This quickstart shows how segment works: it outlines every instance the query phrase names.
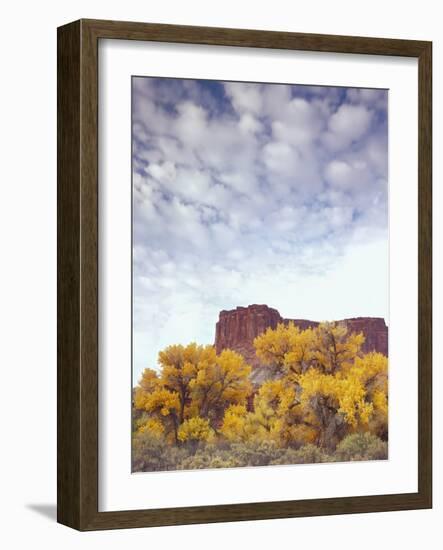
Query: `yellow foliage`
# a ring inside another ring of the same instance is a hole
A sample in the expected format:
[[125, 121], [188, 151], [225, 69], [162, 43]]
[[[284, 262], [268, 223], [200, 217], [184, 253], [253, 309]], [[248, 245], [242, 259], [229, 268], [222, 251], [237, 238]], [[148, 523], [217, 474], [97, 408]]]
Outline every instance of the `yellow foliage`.
[[249, 438], [246, 426], [246, 420], [247, 414], [246, 407], [239, 405], [231, 405], [225, 412], [225, 413], [222, 425], [219, 432], [229, 441], [239, 441], [246, 442]]
[[158, 435], [163, 434], [169, 442], [177, 441], [178, 412], [180, 407], [178, 393], [169, 391], [157, 383], [153, 387], [151, 392], [146, 391], [140, 386], [136, 389], [134, 403], [137, 409], [142, 410], [150, 415], [149, 419], [137, 430], [143, 432], [150, 431], [150, 433]]
[[184, 421], [180, 428], [178, 432], [178, 439], [183, 442], [188, 441], [203, 441], [208, 442], [213, 438], [214, 434], [212, 429], [209, 424], [208, 420], [197, 416]]
[[318, 428], [317, 428], [309, 423], [305, 423], [305, 418], [300, 417], [299, 422], [295, 422], [294, 424], [287, 424], [282, 427], [280, 435], [280, 440], [283, 446], [296, 443], [301, 444], [315, 443], [318, 437]]
[[365, 340], [363, 334], [359, 334], [353, 333], [348, 335], [347, 328], [344, 324], [336, 323], [321, 323], [317, 328], [315, 332], [315, 338], [313, 354], [312, 358], [315, 366], [327, 373], [334, 373], [340, 370], [345, 370], [351, 366], [354, 360], [358, 355]]
[[138, 428], [138, 433], [149, 433], [155, 436], [159, 437], [164, 434], [165, 430], [163, 424], [158, 420], [154, 418], [150, 418]]
[[290, 374], [291, 373], [296, 375], [305, 371], [310, 365], [314, 357], [314, 353], [316, 338], [316, 332], [312, 329], [308, 329], [303, 331], [299, 330], [295, 330], [290, 325], [288, 328], [291, 332], [290, 340], [291, 348], [289, 352], [285, 354], [284, 364]]
[[[281, 374], [286, 371], [285, 366], [288, 367], [293, 364], [302, 363], [304, 359], [302, 350], [303, 346], [297, 345], [307, 339], [309, 335], [305, 335], [301, 338], [301, 330], [291, 322], [287, 325], [280, 323], [275, 329], [269, 328], [263, 333], [255, 338], [254, 345], [257, 357], [265, 364], [269, 366], [272, 374]], [[288, 354], [293, 354], [289, 359]]]
[[142, 372], [142, 377], [139, 382], [140, 389], [149, 392], [153, 391], [157, 386], [159, 380], [158, 375], [156, 371], [152, 369], [147, 368]]
[[311, 367], [315, 367], [326, 373], [334, 373], [340, 369], [345, 369], [351, 365], [355, 358], [359, 353], [365, 337], [361, 334], [348, 334], [345, 324], [327, 323], [322, 323], [315, 329], [301, 330], [291, 321], [288, 325], [280, 324], [274, 329], [269, 328], [262, 334], [255, 338], [254, 343], [257, 357], [272, 369], [272, 374], [290, 374], [297, 375], [302, 373]]
[[355, 428], [360, 425], [366, 427], [374, 416], [374, 411], [379, 415], [379, 421], [383, 421], [383, 415], [387, 415], [387, 358], [380, 353], [371, 353], [361, 357], [355, 357], [353, 364], [346, 367], [346, 371], [335, 374], [323, 374], [312, 368], [298, 379], [302, 390], [301, 401], [304, 407], [309, 407], [314, 396], [320, 396], [324, 400], [328, 400], [328, 406], [337, 407], [337, 412], [342, 414], [350, 427]]
[[211, 416], [211, 411], [215, 413], [219, 409], [231, 404], [243, 404], [251, 391], [251, 385], [249, 381], [250, 368], [245, 362], [243, 357], [239, 354], [230, 350], [224, 350], [218, 357], [211, 346], [211, 352], [199, 362], [196, 376], [190, 384], [192, 403], [191, 407], [193, 413], [205, 417]]
[[383, 392], [379, 390], [375, 390], [373, 393], [372, 397], [373, 407], [374, 405], [374, 410], [381, 413], [384, 417], [387, 417], [388, 411], [388, 402], [386, 393]]
[[353, 365], [350, 374], [357, 377], [372, 391], [378, 390], [387, 393], [388, 367], [388, 362], [387, 357], [380, 353], [373, 352], [367, 354], [362, 357], [356, 357]]
[[231, 441], [258, 441], [271, 440], [277, 443], [282, 443], [285, 434], [287, 438], [287, 421], [296, 405], [295, 396], [295, 389], [283, 379], [269, 380], [263, 383], [254, 399], [254, 410], [248, 413], [245, 407], [239, 406], [232, 406], [228, 408], [225, 414], [222, 426], [220, 431], [225, 438]]
[[205, 353], [210, 353], [213, 346], [198, 346], [195, 342], [186, 346], [180, 345], [173, 345], [160, 352], [158, 360], [161, 370], [160, 380], [162, 385], [166, 388], [177, 393], [180, 405], [178, 410], [179, 422], [183, 422], [185, 415], [185, 408], [190, 396], [190, 384], [197, 374], [197, 366], [200, 359]]
[[225, 350], [217, 356], [214, 346], [199, 346], [195, 344], [169, 346], [159, 354], [160, 372], [146, 368], [134, 393], [134, 407], [149, 418], [137, 430], [142, 433], [148, 431], [171, 442], [188, 442], [211, 441], [219, 437], [231, 442], [257, 442], [268, 441], [283, 447], [297, 447], [310, 443], [334, 449], [338, 441], [348, 434], [361, 431], [370, 432], [384, 438], [387, 434], [388, 400], [388, 359], [380, 353], [362, 354], [361, 348], [364, 342], [363, 334], [349, 334], [344, 324], [322, 323], [315, 329], [300, 330], [293, 322], [269, 329], [255, 339], [254, 344], [258, 358], [269, 367], [269, 377], [256, 390], [251, 411], [247, 409], [248, 398], [253, 390], [250, 380], [251, 369], [241, 355], [231, 350]]
[[[184, 438], [188, 430], [196, 425], [184, 424], [189, 420], [200, 417], [215, 427], [221, 423], [224, 410], [232, 404], [244, 405], [248, 396], [252, 390], [249, 379], [250, 369], [241, 355], [230, 350], [225, 350], [218, 356], [213, 346], [202, 346], [192, 343], [186, 346], [180, 345], [172, 345], [159, 353], [159, 364], [161, 369], [159, 373], [146, 368], [134, 393], [134, 409], [143, 411], [162, 423], [166, 433], [177, 440], [180, 432]], [[185, 425], [184, 431], [179, 431]]]
[[161, 414], [161, 416], [167, 416], [170, 414], [177, 413], [180, 405], [177, 392], [172, 392], [163, 388], [159, 388], [149, 394], [145, 395], [144, 401], [145, 405], [144, 407], [147, 412], [153, 413], [157, 412]]
[[364, 386], [366, 391], [366, 400], [372, 404], [372, 413], [368, 419], [368, 426], [371, 432], [378, 434], [382, 434], [387, 432], [388, 418], [388, 361], [387, 357], [380, 353], [372, 352], [361, 357], [357, 357], [351, 370], [349, 376], [353, 376], [359, 379]]
[[135, 390], [134, 397], [134, 405], [136, 409], [146, 410], [146, 398], [158, 387], [159, 383], [158, 375], [154, 370], [146, 368], [143, 372], [140, 380], [138, 385]]

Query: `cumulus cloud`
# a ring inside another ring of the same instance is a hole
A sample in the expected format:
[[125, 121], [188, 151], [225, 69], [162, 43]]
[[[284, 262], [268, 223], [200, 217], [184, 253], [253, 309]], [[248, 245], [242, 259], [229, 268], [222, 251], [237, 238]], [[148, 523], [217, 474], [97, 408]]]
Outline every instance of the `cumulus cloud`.
[[[281, 307], [288, 292], [312, 288], [312, 303], [316, 298], [315, 285], [321, 284], [326, 289], [333, 276], [362, 247], [385, 246], [387, 227], [387, 91], [367, 90], [308, 86], [219, 82], [135, 77], [133, 81], [133, 177], [134, 377], [146, 366], [154, 366], [158, 350], [172, 341], [195, 339], [202, 342], [212, 342], [215, 319], [220, 309], [255, 302]], [[318, 316], [317, 310], [304, 310], [303, 300], [292, 300], [294, 310], [281, 312], [288, 316]], [[354, 314], [369, 314], [365, 300], [359, 305], [354, 295], [351, 309]], [[324, 318], [340, 316], [343, 310], [331, 311], [324, 305]]]
[[333, 151], [342, 151], [350, 146], [354, 143], [363, 138], [369, 129], [371, 124], [372, 113], [367, 107], [363, 105], [343, 104], [330, 118], [328, 124], [328, 130], [323, 137], [323, 141], [328, 148]]

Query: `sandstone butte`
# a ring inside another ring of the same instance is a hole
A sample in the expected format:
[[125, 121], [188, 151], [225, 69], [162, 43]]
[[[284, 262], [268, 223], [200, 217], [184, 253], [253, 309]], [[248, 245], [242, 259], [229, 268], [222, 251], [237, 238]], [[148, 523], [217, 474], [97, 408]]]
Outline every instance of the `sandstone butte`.
[[[219, 315], [219, 319], [216, 325], [215, 346], [218, 353], [227, 348], [239, 352], [253, 368], [251, 379], [256, 383], [261, 383], [264, 374], [263, 369], [265, 369], [255, 354], [253, 343], [254, 338], [265, 331], [268, 327], [274, 328], [280, 323], [286, 324], [292, 322], [301, 329], [313, 328], [317, 326], [320, 322], [302, 319], [283, 319], [278, 311], [265, 305], [252, 304], [246, 307], [238, 307], [232, 310], [222, 310]], [[388, 328], [383, 318], [369, 317], [357, 317], [337, 321], [346, 325], [350, 333], [358, 333], [362, 332], [365, 337], [365, 342], [362, 349], [365, 353], [375, 351], [388, 355]]]

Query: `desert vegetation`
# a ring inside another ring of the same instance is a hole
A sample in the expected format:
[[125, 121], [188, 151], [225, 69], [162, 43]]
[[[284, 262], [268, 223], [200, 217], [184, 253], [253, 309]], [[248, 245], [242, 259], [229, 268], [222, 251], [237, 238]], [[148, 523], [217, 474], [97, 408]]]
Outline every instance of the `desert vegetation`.
[[145, 369], [133, 395], [133, 438], [132, 461], [133, 471], [156, 471], [207, 468], [218, 468], [383, 459], [387, 458], [388, 424], [387, 357], [378, 352], [362, 353], [364, 335], [347, 332], [347, 327], [339, 323], [322, 323], [318, 327], [302, 330], [292, 323], [282, 324], [255, 337], [254, 346], [257, 357], [265, 367], [263, 380], [251, 384], [251, 368], [240, 353], [226, 349], [217, 354], [213, 345], [171, 345], [158, 354], [159, 370]]

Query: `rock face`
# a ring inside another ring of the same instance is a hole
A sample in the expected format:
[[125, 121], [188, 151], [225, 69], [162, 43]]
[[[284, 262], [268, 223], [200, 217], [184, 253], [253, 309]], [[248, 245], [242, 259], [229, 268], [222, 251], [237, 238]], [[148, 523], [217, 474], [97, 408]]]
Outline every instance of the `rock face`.
[[[254, 338], [269, 328], [274, 328], [280, 323], [287, 324], [292, 321], [297, 326], [304, 329], [317, 327], [319, 322], [301, 319], [284, 319], [277, 310], [264, 305], [253, 304], [246, 307], [238, 307], [233, 310], [224, 310], [220, 312], [218, 321], [216, 325], [215, 346], [218, 354], [224, 349], [228, 348], [241, 353], [254, 370], [253, 379], [260, 378], [259, 372], [262, 366], [255, 354], [253, 343]], [[365, 342], [362, 348], [364, 352], [377, 351], [388, 356], [388, 329], [383, 318], [363, 317], [357, 317], [338, 321], [345, 323], [350, 333], [363, 333], [365, 337]]]

